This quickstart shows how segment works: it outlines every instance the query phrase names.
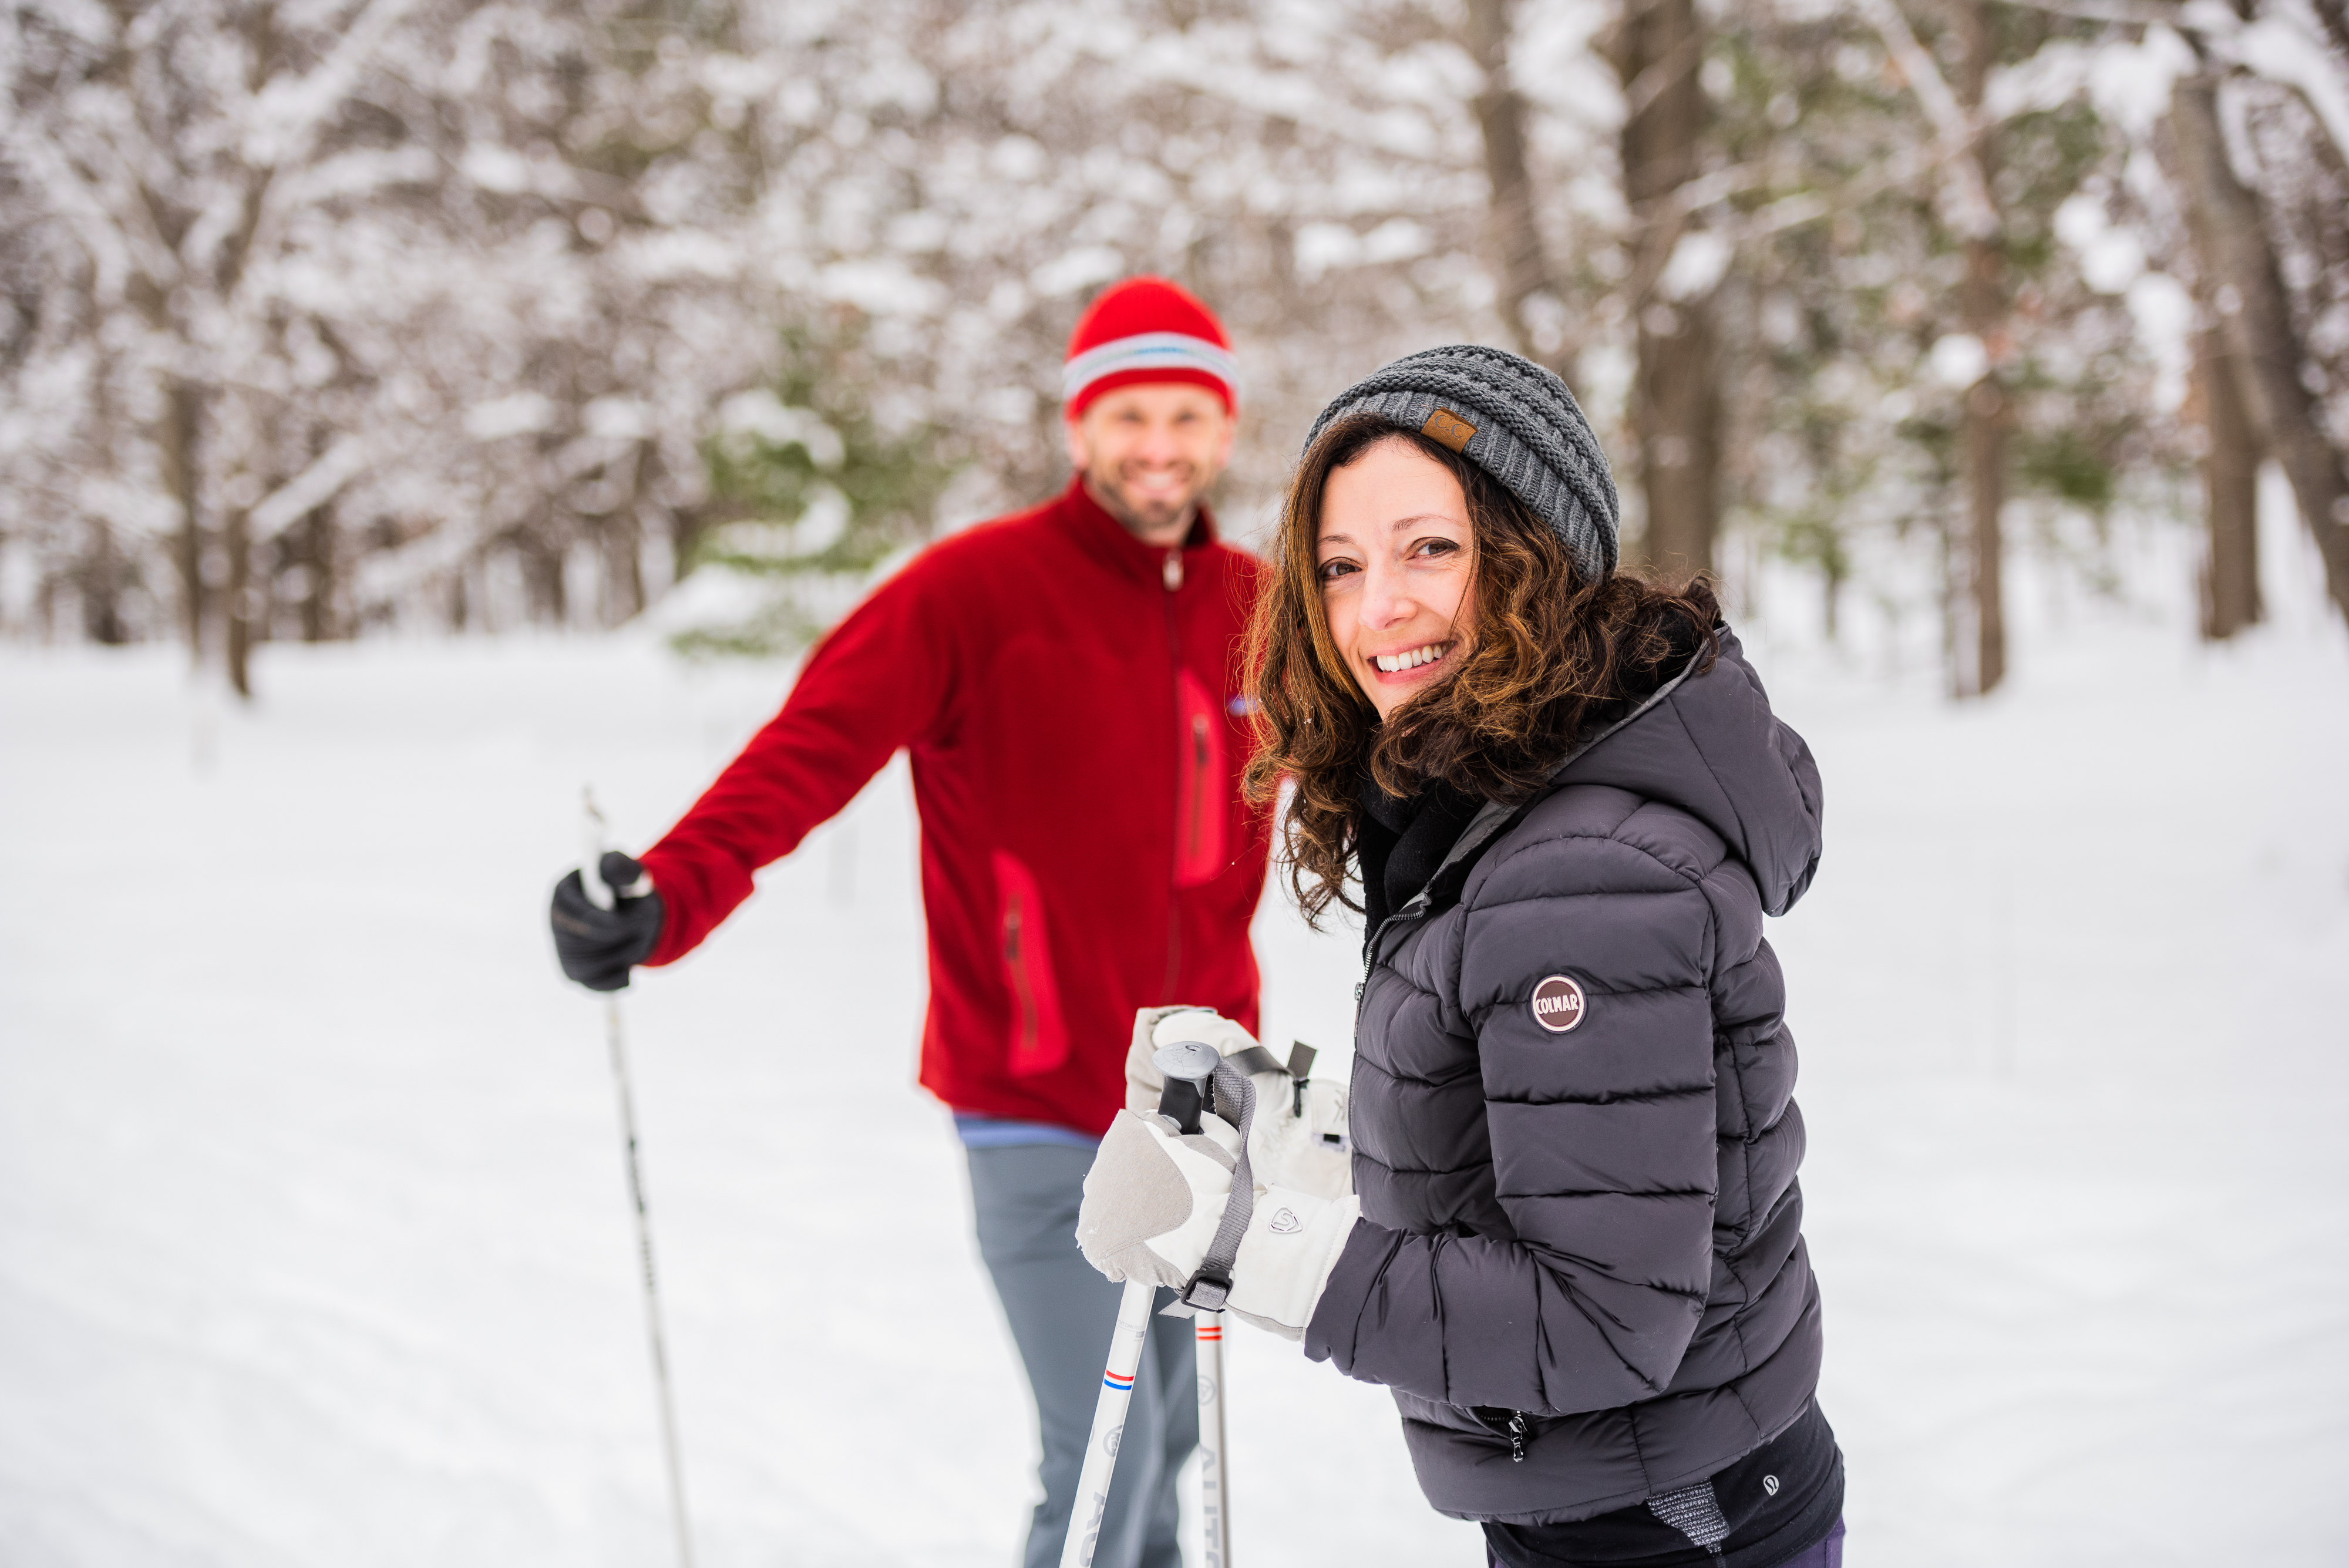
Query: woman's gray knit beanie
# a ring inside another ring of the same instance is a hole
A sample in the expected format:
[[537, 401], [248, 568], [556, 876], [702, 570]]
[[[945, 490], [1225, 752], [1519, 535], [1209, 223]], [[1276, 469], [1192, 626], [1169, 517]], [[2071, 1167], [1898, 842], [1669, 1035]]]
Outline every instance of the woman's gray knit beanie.
[[1444, 444], [1485, 470], [1557, 531], [1581, 569], [1595, 578], [1609, 575], [1618, 564], [1619, 498], [1604, 453], [1570, 390], [1557, 375], [1516, 355], [1482, 346], [1456, 345], [1423, 351], [1394, 360], [1341, 393], [1323, 410], [1306, 438], [1307, 450], [1330, 423], [1351, 413], [1370, 413]]

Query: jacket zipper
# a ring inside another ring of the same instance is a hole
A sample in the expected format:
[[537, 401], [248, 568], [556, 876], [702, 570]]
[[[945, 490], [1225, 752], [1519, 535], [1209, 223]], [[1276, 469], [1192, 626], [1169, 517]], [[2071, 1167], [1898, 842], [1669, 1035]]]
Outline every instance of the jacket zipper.
[[1525, 1412], [1512, 1410], [1506, 1429], [1511, 1447], [1512, 1463], [1522, 1463], [1526, 1456], [1526, 1448], [1531, 1437], [1530, 1422]]
[[1379, 938], [1399, 915], [1392, 912], [1377, 928], [1366, 930], [1362, 974], [1353, 989], [1354, 1012], [1353, 1031], [1356, 1040], [1360, 1038], [1362, 1012], [1368, 981], [1375, 973]]
[[1022, 921], [1020, 907], [1016, 898], [1008, 904], [1004, 919], [1004, 956], [1013, 981], [1019, 1010], [1018, 1057], [1035, 1050], [1040, 1031], [1040, 1017], [1031, 977], [1021, 955]]
[[[1165, 591], [1164, 601], [1170, 665], [1170, 681], [1177, 714], [1182, 711], [1181, 682], [1182, 659], [1176, 600], [1185, 575], [1180, 545], [1166, 552], [1161, 576]], [[1181, 973], [1181, 919], [1179, 885], [1182, 858], [1179, 844], [1169, 869], [1168, 947], [1167, 970], [1161, 995], [1166, 1003], [1176, 1002]]]

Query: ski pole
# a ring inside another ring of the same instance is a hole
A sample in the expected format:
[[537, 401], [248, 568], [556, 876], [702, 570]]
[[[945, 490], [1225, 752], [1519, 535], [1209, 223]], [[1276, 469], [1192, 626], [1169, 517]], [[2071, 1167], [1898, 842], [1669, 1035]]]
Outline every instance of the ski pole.
[[[605, 997], [606, 1033], [641, 1266], [649, 1340], [679, 1568], [692, 1568], [693, 1557], [679, 1449], [659, 1303], [648, 1213], [639, 1161], [632, 1092], [626, 1064], [619, 992], [614, 991]], [[585, 841], [581, 877], [586, 896], [598, 909], [612, 909], [616, 898], [601, 874], [605, 824], [590, 790], [585, 791]]]
[[1197, 1364], [1201, 1509], [1204, 1542], [1204, 1568], [1230, 1568], [1229, 1520], [1226, 1459], [1226, 1437], [1222, 1345], [1225, 1313], [1199, 1311], [1194, 1319]]
[[[1223, 1336], [1225, 1313], [1194, 1308], [1197, 1385], [1200, 1501], [1203, 1530], [1204, 1568], [1229, 1568], [1230, 1561]], [[1161, 1102], [1161, 1113], [1174, 1116], [1185, 1133], [1198, 1130], [1200, 1116], [1214, 1097], [1208, 1084], [1222, 1059], [1220, 1054], [1200, 1042], [1170, 1044], [1153, 1058], [1167, 1080]]]
[[[1154, 1288], [1145, 1281], [1126, 1282], [1108, 1354], [1102, 1386], [1078, 1480], [1061, 1559], [1061, 1568], [1089, 1568], [1093, 1560], [1133, 1385], [1147, 1336]], [[1198, 1043], [1183, 1043], [1162, 1048], [1154, 1059], [1165, 1076], [1159, 1113], [1172, 1116], [1185, 1132], [1196, 1132], [1207, 1096], [1207, 1079], [1222, 1058], [1213, 1048]]]
[[1148, 1331], [1155, 1289], [1146, 1281], [1130, 1281], [1125, 1284], [1109, 1352], [1102, 1386], [1081, 1471], [1061, 1561], [1061, 1568], [1091, 1568], [1103, 1520], [1119, 1444]]

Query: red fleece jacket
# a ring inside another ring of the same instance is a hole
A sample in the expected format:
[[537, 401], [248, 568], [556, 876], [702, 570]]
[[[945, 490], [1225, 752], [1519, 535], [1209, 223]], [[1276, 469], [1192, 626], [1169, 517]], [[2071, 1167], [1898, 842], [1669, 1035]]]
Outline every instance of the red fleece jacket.
[[1265, 567], [1217, 541], [1205, 513], [1180, 551], [1143, 545], [1075, 483], [1053, 503], [953, 535], [921, 553], [820, 641], [781, 709], [676, 826], [642, 857], [667, 909], [653, 965], [670, 963], [696, 947], [752, 889], [752, 876], [844, 806], [899, 747], [908, 749], [920, 824], [931, 988], [919, 1081], [954, 1109], [1102, 1133], [1123, 1099], [1123, 1065], [1136, 1008], [1178, 1002], [1210, 1005], [1255, 1030], [1259, 978], [1247, 935], [1267, 868], [1268, 815], [1243, 807], [1237, 785], [1247, 748], [1239, 640]]

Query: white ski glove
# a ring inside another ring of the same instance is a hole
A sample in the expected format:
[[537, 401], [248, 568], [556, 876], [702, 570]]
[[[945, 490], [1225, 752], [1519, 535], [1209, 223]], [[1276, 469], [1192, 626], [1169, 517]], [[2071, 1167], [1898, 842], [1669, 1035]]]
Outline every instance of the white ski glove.
[[1245, 1071], [1252, 1060], [1257, 1070], [1247, 1073], [1258, 1096], [1250, 1141], [1251, 1160], [1257, 1180], [1330, 1199], [1352, 1192], [1350, 1147], [1347, 1135], [1347, 1088], [1341, 1082], [1309, 1078], [1299, 1097], [1295, 1079], [1270, 1060], [1246, 1029], [1206, 1008], [1172, 1007], [1139, 1010], [1126, 1065], [1127, 1108], [1144, 1114], [1154, 1113], [1165, 1083], [1153, 1058], [1157, 1049], [1180, 1041], [1200, 1041]]
[[[1181, 1293], [1195, 1276], [1222, 1220], [1230, 1193], [1239, 1135], [1218, 1116], [1203, 1116], [1201, 1134], [1182, 1136], [1167, 1117], [1123, 1109], [1112, 1124], [1085, 1182], [1076, 1238], [1089, 1262], [1115, 1283], [1138, 1279]], [[1359, 1214], [1359, 1202], [1350, 1195], [1332, 1199], [1279, 1185], [1256, 1185], [1252, 1214], [1236, 1253], [1225, 1309], [1293, 1341], [1302, 1334]]]

